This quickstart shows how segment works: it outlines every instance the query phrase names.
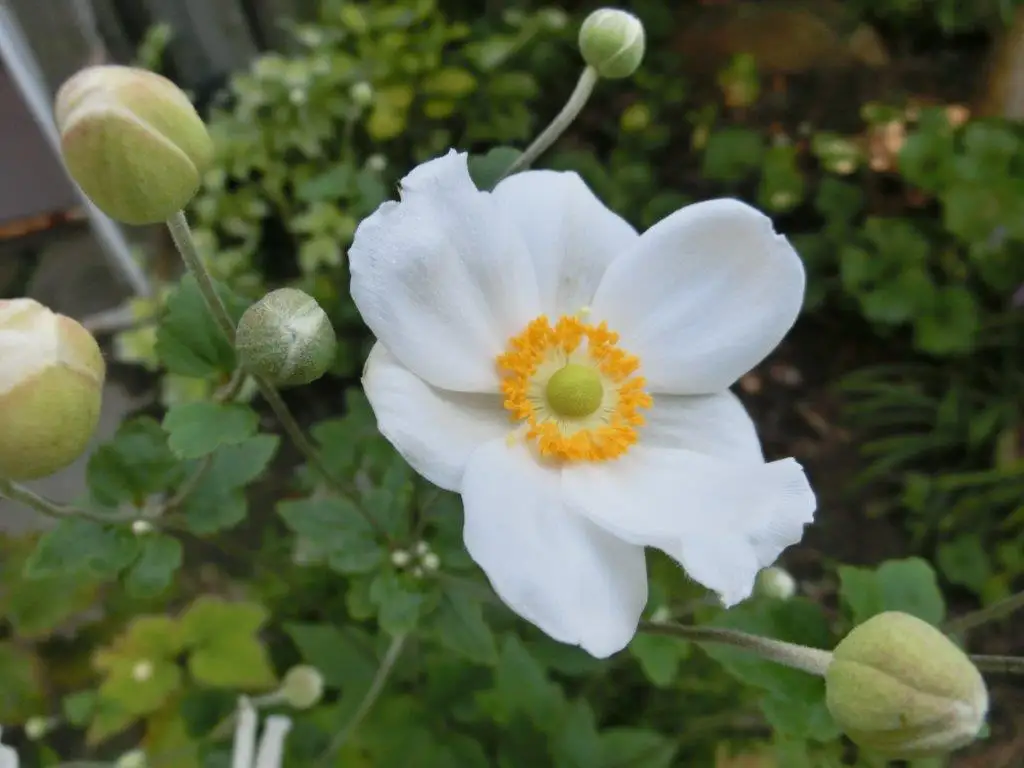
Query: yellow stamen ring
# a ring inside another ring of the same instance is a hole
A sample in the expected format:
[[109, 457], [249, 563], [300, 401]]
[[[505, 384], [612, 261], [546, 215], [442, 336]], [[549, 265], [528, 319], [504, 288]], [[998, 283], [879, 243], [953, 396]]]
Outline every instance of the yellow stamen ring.
[[533, 440], [541, 456], [562, 461], [604, 461], [622, 456], [637, 440], [637, 428], [645, 422], [640, 410], [651, 407], [653, 400], [644, 390], [645, 380], [636, 374], [641, 361], [617, 347], [618, 336], [603, 323], [597, 326], [582, 322], [578, 316], [562, 316], [553, 326], [545, 315], [532, 321], [523, 332], [509, 340], [506, 352], [497, 358], [505, 407], [513, 421], [522, 422], [528, 439]]

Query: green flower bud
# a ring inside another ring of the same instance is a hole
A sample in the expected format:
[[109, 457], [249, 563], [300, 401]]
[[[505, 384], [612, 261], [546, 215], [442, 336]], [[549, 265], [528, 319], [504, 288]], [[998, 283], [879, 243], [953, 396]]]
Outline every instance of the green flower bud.
[[596, 70], [600, 76], [609, 79], [619, 79], [631, 76], [639, 66], [645, 53], [645, 32], [641, 21], [631, 13], [616, 9], [600, 9], [590, 14], [582, 24], [579, 35], [579, 46], [585, 62]]
[[30, 718], [25, 722], [24, 727], [25, 734], [31, 741], [38, 741], [45, 737], [53, 728], [53, 721], [48, 718], [35, 716]]
[[904, 613], [886, 612], [875, 616], [857, 627], [836, 647], [825, 677], [827, 706], [839, 727], [861, 747], [890, 758], [903, 759], [941, 755], [967, 745], [975, 739], [983, 725], [988, 707], [988, 693], [980, 673], [967, 656], [941, 632], [926, 622]]
[[279, 692], [283, 700], [296, 709], [307, 709], [317, 704], [322, 697], [324, 686], [323, 678], [320, 672], [314, 667], [306, 665], [299, 665], [292, 668], [286, 673]]
[[796, 592], [796, 583], [793, 577], [784, 569], [774, 566], [760, 570], [755, 583], [755, 594], [773, 599], [785, 600], [794, 596]]
[[163, 222], [191, 201], [213, 157], [213, 145], [208, 130], [185, 94], [167, 78], [145, 70], [121, 66], [105, 65], [85, 68], [67, 80], [56, 95], [55, 116], [60, 135], [63, 158], [71, 176], [95, 205], [116, 220], [137, 225]]
[[312, 297], [297, 289], [283, 288], [269, 293], [245, 312], [237, 328], [236, 347], [243, 365], [255, 373], [265, 376], [279, 386], [290, 386], [307, 384], [321, 377], [333, 362], [336, 350], [336, 336], [327, 315]]
[[105, 363], [96, 341], [78, 322], [55, 313], [31, 299], [0, 300], [0, 413], [0, 478], [18, 481], [35, 479], [49, 475], [69, 465], [83, 453], [98, 424], [105, 373]]

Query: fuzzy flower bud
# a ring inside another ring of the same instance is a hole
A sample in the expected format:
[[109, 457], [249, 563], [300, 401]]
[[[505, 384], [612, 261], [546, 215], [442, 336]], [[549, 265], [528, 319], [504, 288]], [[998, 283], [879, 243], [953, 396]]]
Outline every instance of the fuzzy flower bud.
[[786, 570], [773, 566], [762, 570], [758, 575], [755, 584], [755, 592], [764, 597], [782, 600], [786, 600], [794, 596], [796, 592], [796, 581]]
[[191, 201], [213, 157], [213, 145], [208, 130], [185, 94], [171, 81], [150, 71], [122, 66], [105, 65], [86, 68], [68, 79], [58, 92], [55, 105], [55, 118], [61, 137], [62, 154], [69, 173], [93, 203], [115, 220], [137, 225], [163, 222]]
[[96, 428], [100, 411], [105, 364], [96, 341], [78, 322], [55, 313], [31, 299], [0, 300], [0, 436], [0, 478], [17, 481], [36, 479], [52, 474], [70, 464], [83, 453]]
[[616, 9], [600, 9], [590, 14], [582, 24], [579, 35], [579, 47], [585, 62], [596, 70], [601, 77], [609, 79], [619, 79], [629, 77], [638, 69], [645, 52], [645, 32], [641, 21], [631, 13]]
[[265, 376], [279, 386], [293, 386], [311, 383], [322, 376], [332, 364], [336, 351], [336, 337], [328, 316], [312, 297], [296, 289], [284, 288], [269, 293], [245, 312], [237, 328], [236, 347], [242, 363], [253, 372]]
[[281, 698], [295, 709], [307, 709], [317, 704], [321, 699], [324, 688], [324, 682], [321, 673], [314, 667], [307, 665], [298, 665], [290, 669], [285, 675], [280, 690]]
[[877, 615], [855, 628], [836, 648], [826, 674], [826, 703], [836, 722], [854, 742], [866, 749], [891, 758], [906, 759], [940, 755], [965, 746], [975, 739], [983, 725], [988, 707], [988, 692], [979, 671], [959, 648], [936, 628], [917, 618], [904, 613], [888, 612]]

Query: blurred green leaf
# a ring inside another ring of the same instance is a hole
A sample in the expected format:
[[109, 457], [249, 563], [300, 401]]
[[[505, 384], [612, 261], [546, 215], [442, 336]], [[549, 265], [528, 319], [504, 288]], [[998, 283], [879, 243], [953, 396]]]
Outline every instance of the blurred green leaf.
[[163, 427], [168, 433], [168, 446], [179, 458], [194, 459], [210, 454], [223, 445], [233, 445], [243, 442], [254, 435], [258, 426], [258, 415], [250, 407], [240, 404], [223, 404], [207, 401], [202, 401], [173, 406], [163, 419]]
[[329, 567], [341, 573], [350, 574], [370, 573], [384, 562], [385, 551], [366, 519], [352, 501], [339, 497], [286, 500], [279, 503], [277, 509], [278, 513], [288, 527], [305, 541], [311, 552], [327, 563]]
[[124, 422], [119, 428], [112, 440], [101, 445], [89, 459], [86, 476], [90, 493], [98, 503], [112, 507], [126, 502], [140, 507], [148, 496], [176, 487], [184, 475], [185, 467], [168, 447], [166, 433], [154, 419], [143, 417]]
[[35, 550], [26, 562], [25, 573], [28, 578], [62, 576], [78, 573], [103, 578], [113, 577], [133, 562], [140, 553], [140, 541], [124, 526], [107, 525], [80, 517], [70, 517], [59, 520], [55, 526], [42, 535]]
[[477, 188], [483, 191], [491, 191], [497, 184], [508, 167], [523, 154], [520, 150], [510, 147], [495, 147], [483, 155], [471, 155], [468, 160], [469, 173]]
[[760, 132], [745, 128], [735, 127], [725, 127], [714, 132], [709, 136], [703, 157], [702, 173], [707, 179], [725, 182], [736, 182], [749, 175], [762, 164], [765, 153], [765, 140]]
[[372, 641], [367, 637], [360, 637], [358, 630], [351, 627], [339, 627], [328, 624], [291, 623], [285, 626], [285, 630], [299, 648], [303, 661], [317, 668], [322, 675], [327, 686], [341, 688], [361, 688], [369, 685], [377, 670], [378, 662], [373, 652]]
[[370, 599], [378, 609], [378, 620], [382, 629], [394, 636], [410, 632], [417, 624], [421, 616], [424, 600], [423, 595], [409, 585], [406, 580], [399, 578], [398, 574], [391, 571], [384, 571], [377, 574], [371, 582], [369, 594]]
[[656, 687], [667, 688], [673, 684], [678, 673], [681, 661], [689, 656], [691, 649], [690, 644], [684, 640], [662, 635], [638, 633], [628, 646], [629, 652], [639, 663], [647, 679]]
[[679, 749], [678, 742], [655, 731], [638, 728], [616, 728], [605, 730], [601, 735], [602, 768], [670, 768]]
[[230, 602], [216, 597], [204, 596], [195, 600], [180, 619], [183, 640], [189, 651], [188, 663], [191, 674], [202, 684], [218, 688], [265, 689], [274, 686], [276, 678], [268, 656], [257, 634], [267, 618], [267, 611], [259, 604], [248, 602]]
[[855, 625], [859, 625], [876, 614], [886, 611], [901, 611], [915, 616], [934, 625], [940, 624], [945, 616], [945, 602], [938, 585], [935, 573], [930, 564], [918, 557], [899, 560], [889, 560], [876, 569], [843, 566], [839, 568], [840, 585], [839, 596], [850, 612]]
[[430, 624], [439, 641], [449, 649], [475, 662], [490, 665], [496, 664], [498, 656], [496, 643], [492, 632], [485, 620], [479, 600], [465, 588], [446, 584], [437, 610], [431, 617]]
[[969, 588], [977, 594], [982, 592], [991, 575], [990, 557], [977, 534], [963, 534], [950, 541], [939, 544], [937, 556], [938, 565], [942, 573], [950, 582]]
[[183, 557], [182, 546], [178, 540], [166, 534], [153, 532], [140, 537], [141, 549], [138, 558], [125, 575], [125, 584], [129, 594], [135, 597], [145, 598], [157, 595], [165, 591], [170, 585], [176, 572], [181, 565]]
[[603, 758], [601, 741], [594, 713], [585, 699], [580, 698], [569, 704], [559, 728], [552, 735], [551, 751], [555, 768], [592, 768], [601, 764]]

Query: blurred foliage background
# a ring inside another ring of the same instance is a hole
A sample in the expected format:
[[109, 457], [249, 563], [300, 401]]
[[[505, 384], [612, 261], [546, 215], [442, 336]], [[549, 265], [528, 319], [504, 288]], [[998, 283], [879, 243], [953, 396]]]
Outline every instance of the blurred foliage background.
[[[333, 463], [353, 481], [353, 500], [329, 499], [269, 434], [217, 446], [210, 471], [176, 512], [179, 528], [143, 539], [87, 521], [63, 522], [40, 541], [4, 539], [0, 609], [0, 723], [13, 725], [39, 714], [55, 717], [53, 745], [26, 745], [47, 766], [66, 754], [115, 755], [139, 738], [176, 766], [225, 765], [225, 745], [210, 736], [240, 690], [272, 690], [281, 671], [300, 660], [320, 668], [329, 687], [326, 703], [298, 716], [287, 766], [478, 766], [795, 768], [884, 765], [841, 740], [823, 705], [821, 682], [726, 649], [699, 650], [674, 639], [640, 635], [627, 652], [604, 664], [543, 638], [491, 603], [461, 545], [458, 500], [421, 484], [376, 432], [357, 380], [370, 341], [348, 296], [345, 253], [358, 222], [389, 196], [410, 167], [453, 146], [476, 153], [481, 178], [493, 147], [525, 145], [564, 102], [580, 68], [575, 30], [594, 3], [460, 0], [319, 1], [316, 18], [294, 25], [289, 51], [267, 54], [198, 98], [217, 142], [219, 156], [190, 212], [212, 270], [245, 304], [270, 288], [294, 284], [315, 296], [329, 312], [343, 342], [332, 377], [289, 395]], [[636, 78], [602, 85], [578, 122], [540, 165], [579, 172], [605, 202], [642, 229], [689, 201], [724, 195], [742, 197], [772, 214], [807, 262], [809, 286], [804, 316], [780, 351], [738, 385], [773, 457], [794, 455], [807, 466], [821, 499], [818, 524], [783, 559], [801, 587], [791, 600], [761, 596], [725, 613], [669, 563], [653, 557], [651, 615], [732, 626], [822, 648], [882, 609], [901, 609], [936, 623], [1006, 598], [1024, 584], [1024, 324], [1024, 89], [1024, 11], [1004, 0], [785, 0], [698, 2], [637, 1], [623, 4], [646, 22], [649, 54]], [[229, 350], [181, 351], [205, 335], [193, 286], [179, 285], [170, 250], [149, 254], [148, 269], [162, 283], [158, 298], [135, 302], [140, 319], [159, 312], [161, 323], [118, 335], [114, 355], [153, 372], [161, 403], [128, 424], [89, 463], [90, 502], [100, 508], [148, 505], [194, 469], [196, 459], [169, 444], [164, 409], [186, 407], [226, 383], [234, 364]], [[995, 681], [992, 734], [951, 765], [1024, 765], [1024, 693]], [[316, 762], [366, 691], [393, 637], [415, 629], [383, 698], [336, 759]], [[978, 628], [952, 623], [975, 652], [1024, 653], [1024, 623], [1008, 620]], [[391, 552], [362, 528], [352, 504], [371, 510], [388, 528]], [[157, 29], [139, 54], [159, 70], [167, 30]], [[441, 569], [421, 567], [432, 552]], [[395, 547], [412, 554], [396, 566]], [[154, 665], [140, 682], [138, 662]]]

